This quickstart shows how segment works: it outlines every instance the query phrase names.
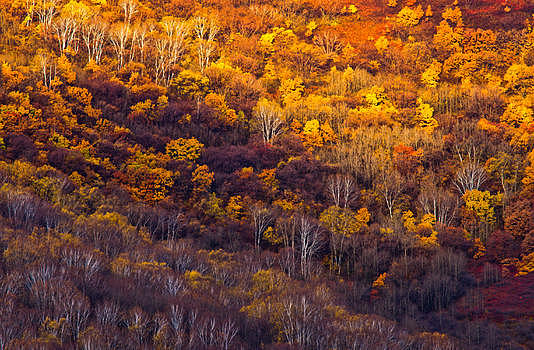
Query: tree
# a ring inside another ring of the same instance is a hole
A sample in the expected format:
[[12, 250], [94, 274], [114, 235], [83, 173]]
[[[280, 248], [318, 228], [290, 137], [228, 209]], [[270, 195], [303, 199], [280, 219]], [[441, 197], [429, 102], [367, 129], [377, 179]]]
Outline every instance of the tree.
[[420, 4], [414, 9], [405, 6], [401, 10], [397, 15], [396, 21], [400, 24], [407, 27], [413, 27], [417, 25], [424, 14], [424, 13]]
[[433, 88], [437, 87], [439, 80], [439, 76], [442, 70], [442, 65], [437, 60], [433, 60], [429, 67], [425, 69], [425, 70], [421, 75], [421, 80], [423, 84], [427, 87]]
[[321, 49], [324, 54], [329, 55], [339, 52], [342, 46], [340, 41], [338, 37], [334, 32], [329, 31], [325, 31], [319, 34], [315, 35], [314, 34], [313, 43]]
[[100, 20], [94, 18], [84, 23], [81, 27], [81, 36], [86, 47], [87, 51], [87, 55], [88, 62], [93, 61], [98, 64], [99, 64], [101, 60], [105, 42], [106, 36], [108, 29], [108, 24]]
[[70, 0], [62, 9], [59, 18], [52, 22], [52, 26], [57, 36], [60, 54], [69, 48], [72, 50], [77, 51], [78, 41], [78, 33], [82, 25], [89, 17], [91, 15], [90, 10], [86, 5], [75, 0]]
[[463, 158], [459, 152], [458, 152], [460, 159], [460, 166], [461, 166], [456, 175], [456, 178], [453, 183], [456, 188], [462, 196], [468, 191], [473, 190], [478, 190], [487, 180], [487, 173], [484, 167], [480, 166], [478, 159], [476, 155], [476, 151], [474, 149], [468, 153], [466, 159]]
[[43, 85], [48, 89], [52, 90], [56, 87], [62, 83], [57, 77], [57, 66], [56, 62], [55, 57], [50, 54], [46, 52], [40, 52], [37, 57], [40, 69], [42, 80]]
[[517, 155], [512, 155], [505, 152], [500, 152], [487, 160], [485, 164], [485, 168], [491, 177], [500, 184], [503, 194], [503, 206], [505, 206], [510, 197], [517, 191], [520, 183], [519, 179], [519, 175], [521, 164], [521, 162]]
[[203, 71], [209, 66], [211, 61], [211, 57], [215, 49], [215, 37], [219, 31], [219, 27], [215, 23], [213, 19], [208, 19], [204, 17], [196, 17], [194, 21], [194, 25], [193, 29], [198, 41], [197, 43], [198, 63], [201, 74], [205, 72]]
[[198, 194], [207, 192], [211, 185], [213, 181], [214, 175], [213, 177], [213, 172], [209, 172], [208, 165], [201, 165], [196, 168], [193, 172], [191, 181], [193, 182], [194, 186], [194, 193]]
[[273, 220], [270, 210], [267, 209], [258, 205], [254, 205], [250, 210], [251, 219], [252, 219], [254, 238], [254, 244], [257, 251], [259, 251], [261, 242], [266, 231], [271, 224]]
[[166, 146], [166, 151], [167, 155], [173, 159], [181, 161], [188, 161], [193, 162], [199, 158], [204, 145], [194, 138], [184, 139], [185, 138], [181, 138], [174, 140], [170, 141]]
[[300, 246], [300, 264], [302, 276], [306, 279], [310, 277], [311, 270], [311, 259], [319, 250], [322, 246], [321, 227], [312, 221], [311, 218], [305, 216], [301, 216], [297, 219], [298, 225], [298, 234]]
[[54, 17], [58, 12], [58, 8], [59, 0], [38, 0], [35, 5], [31, 5], [34, 9], [34, 10], [37, 15], [39, 22], [47, 29], [51, 24]]
[[112, 45], [116, 55], [117, 61], [117, 66], [118, 70], [122, 69], [124, 62], [125, 52], [130, 34], [130, 23], [115, 23], [110, 29], [108, 33], [109, 35], [109, 39]]
[[109, 37], [115, 52], [117, 58], [118, 70], [122, 69], [126, 52], [128, 41], [132, 36], [131, 25], [132, 18], [138, 11], [138, 3], [134, 0], [122, 0], [119, 5], [123, 12], [123, 22], [114, 24], [109, 32]]
[[437, 48], [446, 54], [449, 54], [455, 52], [460, 51], [463, 45], [464, 29], [461, 10], [457, 7], [453, 8], [447, 8], [442, 14], [443, 19], [437, 27], [436, 32], [434, 36], [433, 41]]
[[455, 213], [458, 206], [458, 199], [453, 194], [446, 190], [438, 187], [432, 182], [428, 182], [423, 185], [419, 197], [419, 201], [425, 213], [432, 214], [438, 223], [445, 226], [451, 226], [455, 217]]
[[291, 296], [284, 298], [281, 305], [282, 309], [279, 315], [278, 323], [284, 338], [290, 344], [295, 344], [307, 348], [313, 346], [314, 337], [318, 335], [316, 326], [321, 313], [317, 306], [312, 303], [308, 296], [303, 295], [301, 296]]
[[427, 104], [423, 102], [420, 97], [417, 101], [418, 106], [417, 107], [417, 114], [418, 124], [426, 133], [432, 134], [435, 128], [438, 127], [438, 122], [433, 116], [434, 108]]
[[379, 181], [375, 184], [376, 191], [380, 194], [383, 199], [389, 215], [390, 219], [394, 218], [393, 217], [393, 210], [398, 199], [403, 189], [403, 178], [397, 170], [387, 168], [383, 168], [380, 174]]
[[308, 120], [304, 126], [301, 136], [304, 144], [312, 149], [315, 148], [319, 148], [323, 146], [323, 141], [320, 130], [320, 125], [318, 119], [311, 119], [313, 120]]
[[482, 239], [485, 242], [489, 233], [491, 228], [496, 223], [495, 206], [501, 205], [502, 199], [502, 194], [495, 195], [491, 195], [489, 191], [481, 191], [474, 189], [472, 190], [467, 190], [463, 196], [466, 209], [473, 211], [480, 222], [481, 227]]
[[192, 99], [196, 102], [196, 107], [197, 117], [200, 113], [200, 103], [202, 99], [209, 91], [209, 86], [210, 82], [208, 78], [199, 73], [189, 70], [182, 70], [176, 77], [171, 80], [169, 88], [172, 95], [176, 95], [183, 98], [186, 97]]
[[510, 94], [518, 94], [522, 96], [526, 96], [532, 89], [534, 82], [534, 66], [528, 66], [523, 63], [519, 64], [512, 64], [507, 70], [503, 78], [505, 85], [506, 91]]
[[282, 111], [280, 107], [276, 102], [261, 98], [254, 109], [254, 125], [255, 129], [261, 132], [264, 143], [272, 143], [273, 140], [283, 132], [283, 128]]
[[328, 181], [328, 191], [331, 198], [335, 206], [345, 208], [349, 207], [356, 198], [357, 197], [356, 188], [356, 182], [351, 176], [337, 174], [330, 177]]
[[179, 63], [185, 51], [186, 45], [186, 40], [189, 33], [189, 27], [186, 22], [170, 17], [164, 17], [160, 23], [163, 30], [163, 32], [156, 40], [154, 44], [156, 49], [156, 56], [154, 61], [155, 69], [155, 75], [156, 83], [162, 83], [167, 86], [170, 84], [175, 74], [174, 66]]
[[346, 241], [366, 226], [370, 218], [370, 214], [366, 208], [359, 209], [357, 213], [348, 208], [342, 208], [335, 206], [331, 206], [322, 212], [319, 219], [323, 224], [331, 233], [330, 245], [331, 249], [331, 264], [330, 268], [340, 273], [342, 266], [342, 262]]

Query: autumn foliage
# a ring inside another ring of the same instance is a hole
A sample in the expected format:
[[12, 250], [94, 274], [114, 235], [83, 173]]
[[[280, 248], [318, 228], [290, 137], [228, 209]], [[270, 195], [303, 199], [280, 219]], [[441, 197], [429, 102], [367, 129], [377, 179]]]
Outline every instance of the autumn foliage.
[[534, 24], [529, 1], [355, 0], [230, 1], [226, 0], [79, 0], [0, 1], [0, 349], [517, 349], [534, 347], [532, 293], [534, 266]]

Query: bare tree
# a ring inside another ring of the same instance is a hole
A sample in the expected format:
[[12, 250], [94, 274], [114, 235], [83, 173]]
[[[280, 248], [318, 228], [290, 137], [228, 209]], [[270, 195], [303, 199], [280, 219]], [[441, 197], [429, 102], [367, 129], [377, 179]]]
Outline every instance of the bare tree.
[[178, 234], [184, 225], [184, 216], [182, 213], [178, 213], [174, 215], [171, 215], [173, 214], [167, 216], [166, 223], [166, 231], [167, 235], [166, 236], [168, 240], [175, 240]]
[[228, 319], [222, 325], [219, 332], [220, 334], [221, 343], [220, 345], [222, 349], [227, 350], [229, 349], [235, 336], [237, 335], [238, 329], [235, 325], [235, 324], [232, 320]]
[[185, 318], [185, 313], [182, 307], [174, 304], [170, 306], [169, 316], [170, 320], [170, 324], [173, 330], [177, 333], [181, 332], [184, 326]]
[[172, 296], [177, 296], [180, 292], [184, 290], [186, 286], [184, 281], [181, 277], [173, 275], [174, 274], [168, 274], [164, 279], [164, 288], [165, 292]]
[[85, 328], [85, 325], [89, 317], [90, 313], [90, 305], [88, 299], [84, 295], [78, 294], [71, 298], [67, 298], [63, 300], [65, 312], [65, 318], [71, 329], [72, 339], [76, 340], [81, 331]]
[[109, 327], [117, 325], [119, 320], [120, 308], [115, 302], [106, 301], [105, 302], [96, 306], [94, 313], [96, 319], [98, 323], [99, 323], [103, 326]]
[[117, 59], [118, 69], [122, 68], [124, 64], [124, 57], [129, 35], [130, 33], [129, 29], [129, 25], [125, 23], [119, 23], [112, 27], [109, 32], [109, 39], [115, 52]]
[[85, 282], [90, 282], [94, 280], [97, 275], [103, 268], [103, 263], [100, 257], [93, 252], [88, 250], [84, 250], [67, 246], [61, 250], [60, 255], [63, 263], [70, 267], [74, 267], [80, 270], [82, 277]]
[[0, 350], [6, 350], [10, 348], [11, 343], [17, 336], [19, 326], [14, 322], [11, 316], [12, 311], [8, 312], [6, 309], [6, 305], [1, 305], [4, 309], [0, 314]]
[[290, 296], [285, 298], [282, 302], [282, 311], [280, 314], [280, 327], [287, 343], [292, 344], [299, 345], [305, 348], [310, 348], [317, 330], [315, 326], [316, 321], [320, 316], [320, 311], [311, 301], [307, 296], [302, 295], [300, 296]]
[[473, 148], [467, 152], [467, 156], [464, 158], [458, 149], [458, 154], [460, 161], [460, 168], [457, 173], [455, 181], [453, 183], [454, 185], [462, 196], [468, 191], [473, 190], [478, 190], [488, 179], [487, 173], [483, 166], [480, 165], [478, 157], [474, 148]]
[[[139, 49], [139, 61], [144, 64], [145, 62], [145, 53], [147, 45], [149, 38], [148, 34], [153, 31], [153, 27], [151, 24], [147, 24], [143, 22], [144, 23], [137, 23], [135, 31], [136, 31], [136, 38], [135, 42], [132, 42], [132, 46], [136, 45]], [[135, 59], [134, 55], [131, 55], [131, 60]], [[134, 49], [131, 51], [135, 53]]]
[[254, 110], [254, 115], [256, 127], [261, 132], [264, 143], [271, 143], [275, 137], [281, 134], [283, 130], [282, 128], [283, 124], [282, 117], [282, 110], [276, 102], [264, 99], [260, 99], [257, 104]]
[[336, 52], [340, 50], [342, 46], [340, 41], [336, 34], [329, 32], [324, 32], [315, 36], [313, 40], [314, 44], [320, 48], [325, 54], [330, 54]]
[[133, 332], [139, 345], [143, 343], [148, 332], [149, 319], [147, 313], [140, 308], [136, 306], [130, 310], [128, 314], [124, 320], [127, 328]]
[[219, 28], [213, 20], [209, 20], [203, 17], [196, 17], [194, 21], [194, 31], [196, 36], [198, 40], [198, 60], [200, 71], [203, 73], [205, 69], [209, 66], [212, 54], [215, 49], [215, 44], [214, 40], [219, 30]]
[[61, 53], [69, 47], [77, 51], [78, 45], [78, 33], [82, 25], [90, 15], [86, 7], [79, 7], [75, 13], [64, 13], [56, 20], [51, 23], [58, 39], [59, 51]]
[[81, 29], [81, 35], [86, 47], [88, 55], [88, 61], [93, 61], [98, 64], [100, 62], [103, 50], [106, 35], [108, 28], [106, 23], [97, 19], [93, 19], [83, 25]]
[[156, 82], [161, 83], [168, 86], [174, 75], [173, 66], [179, 63], [185, 51], [187, 37], [189, 34], [189, 27], [186, 22], [173, 19], [165, 19], [162, 23], [163, 33], [155, 42], [156, 53], [155, 64], [155, 74]]
[[52, 56], [47, 53], [42, 52], [38, 56], [41, 73], [43, 84], [47, 89], [53, 89], [53, 82], [57, 75], [57, 66], [55, 60]]
[[200, 341], [203, 345], [202, 348], [208, 348], [215, 345], [215, 336], [217, 335], [216, 330], [216, 319], [212, 317], [207, 317], [202, 320], [196, 323], [196, 331], [197, 329], [196, 335]]
[[436, 222], [449, 227], [453, 222], [456, 210], [458, 207], [458, 200], [455, 195], [444, 189], [438, 187], [432, 182], [423, 185], [418, 199], [424, 212], [432, 214], [436, 218]]
[[311, 218], [304, 216], [300, 216], [298, 219], [298, 233], [300, 244], [300, 261], [301, 273], [304, 278], [310, 278], [311, 259], [318, 251], [322, 247], [323, 243], [321, 232], [321, 228], [318, 224], [313, 222]]
[[138, 4], [136, 0], [122, 0], [119, 5], [122, 8], [123, 12], [124, 19], [124, 23], [130, 24], [134, 15], [138, 12]]
[[379, 183], [376, 184], [376, 189], [378, 193], [382, 196], [390, 218], [393, 218], [393, 209], [399, 197], [402, 192], [402, 187], [403, 181], [402, 177], [398, 171], [389, 167], [384, 167], [380, 175]]
[[57, 14], [57, 10], [59, 2], [58, 0], [39, 0], [35, 5], [35, 10], [34, 10], [37, 15], [38, 21], [42, 24], [44, 28], [48, 28], [51, 25], [53, 17]]
[[288, 247], [279, 251], [278, 257], [278, 261], [282, 270], [291, 278], [293, 278], [297, 272], [298, 267], [297, 266], [295, 248]]
[[264, 234], [267, 229], [273, 220], [271, 213], [268, 209], [258, 206], [253, 206], [250, 211], [253, 225], [254, 235], [254, 243], [257, 250], [259, 250], [260, 244]]
[[37, 3], [36, 0], [25, 0], [26, 18], [24, 22], [25, 25], [28, 26], [33, 22], [33, 18]]
[[178, 349], [182, 349], [185, 342], [184, 327], [185, 329], [185, 317], [186, 317], [184, 309], [180, 306], [174, 304], [170, 306], [169, 315], [169, 322], [171, 329], [174, 334], [174, 338], [175, 348]]
[[78, 28], [79, 24], [74, 17], [61, 17], [52, 23], [52, 27], [56, 34], [58, 40], [59, 50], [60, 54], [62, 52], [74, 43], [76, 39], [76, 35]]
[[118, 68], [120, 69], [123, 67], [124, 63], [125, 52], [130, 38], [132, 37], [131, 28], [131, 23], [133, 16], [138, 12], [137, 8], [138, 6], [136, 0], [124, 0], [119, 4], [123, 11], [123, 22], [114, 26], [109, 33], [109, 38], [112, 45], [116, 54], [118, 63]]
[[328, 183], [328, 190], [334, 204], [339, 207], [347, 208], [356, 198], [356, 184], [355, 179], [347, 175], [343, 175], [337, 174], [329, 178]]

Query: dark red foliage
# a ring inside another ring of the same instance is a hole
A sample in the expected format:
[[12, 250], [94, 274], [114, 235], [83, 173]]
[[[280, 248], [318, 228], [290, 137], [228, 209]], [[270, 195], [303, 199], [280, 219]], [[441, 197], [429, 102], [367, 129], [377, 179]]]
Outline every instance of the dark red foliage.
[[51, 165], [67, 174], [70, 174], [75, 171], [83, 175], [85, 175], [87, 171], [87, 165], [84, 158], [82, 154], [76, 151], [59, 148], [56, 149], [52, 150], [47, 154], [48, 161]]
[[259, 200], [264, 200], [267, 193], [264, 183], [260, 180], [257, 174], [250, 174], [244, 177], [238, 170], [236, 172], [228, 176], [219, 176], [216, 178], [217, 182], [224, 181], [221, 187], [221, 192], [227, 194], [230, 196], [236, 195], [247, 196]]
[[534, 317], [534, 274], [513, 277], [507, 280], [503, 284], [488, 288], [483, 291], [485, 298], [485, 307], [489, 318], [498, 319], [503, 319], [521, 317]]
[[168, 105], [164, 108], [163, 112], [160, 117], [159, 121], [163, 123], [176, 123], [184, 116], [188, 114], [191, 115], [195, 112], [195, 106], [193, 101], [188, 100], [179, 100], [175, 101], [169, 101]]
[[319, 161], [308, 157], [304, 157], [290, 161], [286, 164], [278, 168], [276, 172], [276, 178], [279, 180], [281, 189], [287, 189], [304, 194], [314, 200], [322, 200], [326, 201], [325, 195], [326, 178], [333, 170]]
[[465, 233], [463, 229], [458, 227], [443, 227], [438, 230], [438, 240], [441, 246], [446, 247], [462, 250], [466, 252], [473, 247], [473, 243], [465, 237]]
[[127, 96], [127, 88], [117, 82], [113, 82], [108, 80], [100, 79], [91, 79], [86, 81], [83, 87], [87, 88], [92, 95], [94, 100], [99, 101], [104, 101], [109, 104], [121, 107], [123, 103], [125, 96]]
[[275, 168], [277, 165], [286, 155], [280, 148], [268, 145], [249, 144], [241, 146], [232, 146], [212, 147], [206, 148], [201, 157], [201, 163], [208, 165], [209, 169], [216, 172], [220, 172], [229, 174], [246, 167], [252, 167], [256, 170], [269, 169]]
[[6, 157], [10, 159], [16, 159], [23, 158], [33, 162], [38, 153], [37, 149], [34, 143], [31, 138], [25, 135], [19, 134], [11, 134], [4, 138], [4, 141], [7, 149], [6, 153]]
[[506, 208], [504, 214], [504, 227], [513, 235], [521, 239], [523, 239], [534, 227], [534, 215], [531, 214], [534, 212], [534, 202], [528, 198], [517, 198], [514, 200], [510, 201], [510, 203]]
[[486, 245], [486, 256], [489, 260], [497, 262], [507, 258], [517, 257], [520, 253], [520, 242], [509, 232], [505, 230], [497, 230], [491, 234]]
[[118, 147], [112, 143], [106, 140], [102, 140], [95, 145], [96, 151], [103, 156], [111, 159], [114, 164], [119, 164], [126, 161], [131, 155], [128, 151], [123, 148]]
[[133, 136], [134, 141], [144, 146], [146, 149], [153, 148], [158, 152], [165, 153], [165, 147], [168, 141], [168, 139], [144, 130], [146, 129], [145, 128], [139, 128]]

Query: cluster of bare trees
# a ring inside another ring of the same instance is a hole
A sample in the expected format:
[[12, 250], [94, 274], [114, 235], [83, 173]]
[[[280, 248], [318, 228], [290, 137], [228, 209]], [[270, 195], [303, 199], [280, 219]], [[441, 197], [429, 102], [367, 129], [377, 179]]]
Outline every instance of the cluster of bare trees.
[[[122, 20], [109, 25], [98, 17], [94, 10], [82, 4], [77, 5], [68, 4], [62, 7], [60, 2], [55, 0], [33, 0], [32, 4], [28, 1], [28, 11], [26, 25], [30, 24], [35, 15], [46, 31], [50, 30], [56, 38], [59, 55], [69, 49], [78, 52], [81, 41], [86, 51], [88, 61], [100, 63], [109, 43], [116, 60], [118, 69], [123, 68], [127, 63], [135, 61], [145, 64], [150, 68], [157, 83], [168, 86], [175, 74], [185, 52], [190, 48], [196, 50], [199, 70], [202, 72], [211, 64], [216, 47], [216, 37], [219, 31], [219, 27], [214, 20], [203, 17], [197, 17], [189, 19], [182, 19], [170, 17], [163, 17], [159, 23], [145, 23], [138, 17], [139, 11], [139, 3], [135, 0], [124, 0], [119, 3]], [[47, 70], [43, 75], [45, 86], [49, 86], [51, 72]], [[146, 58], [149, 50], [151, 52], [150, 59]]]
[[318, 35], [314, 36], [313, 43], [321, 49], [324, 54], [329, 55], [333, 53], [337, 52], [342, 48], [342, 44], [338, 37], [335, 33], [325, 32]]
[[276, 137], [282, 134], [283, 130], [283, 112], [280, 106], [275, 102], [264, 99], [260, 99], [257, 104], [254, 111], [254, 119], [256, 128], [261, 133], [264, 143], [272, 143]]
[[155, 64], [155, 76], [156, 82], [168, 85], [174, 76], [174, 72], [173, 67], [180, 62], [181, 59], [186, 47], [186, 39], [189, 33], [189, 26], [185, 22], [170, 18], [165, 18], [162, 22], [162, 26], [164, 30], [164, 34], [157, 38], [154, 44], [156, 49]]
[[173, 241], [181, 236], [183, 227], [185, 224], [185, 215], [181, 212], [175, 212], [169, 211], [144, 204], [132, 204], [125, 209], [124, 214], [128, 219], [129, 222], [138, 230], [144, 229], [151, 233], [151, 237]]
[[455, 217], [456, 210], [459, 205], [459, 198], [446, 189], [440, 188], [433, 182], [428, 182], [423, 185], [419, 198], [419, 202], [424, 212], [432, 214], [436, 218], [436, 222], [442, 225], [451, 226]]
[[194, 32], [198, 41], [198, 47], [197, 51], [198, 55], [198, 62], [201, 73], [208, 67], [211, 61], [212, 55], [215, 49], [215, 45], [214, 41], [216, 36], [219, 31], [219, 28], [212, 19], [208, 19], [203, 17], [196, 17], [194, 21]]
[[93, 61], [98, 64], [101, 60], [103, 51], [107, 36], [108, 29], [108, 25], [104, 22], [94, 18], [86, 22], [82, 28], [81, 35], [87, 51], [88, 60], [89, 62]]
[[338, 207], [345, 208], [349, 207], [355, 201], [357, 197], [356, 186], [356, 182], [353, 177], [346, 175], [336, 174], [328, 179], [328, 190], [331, 198], [334, 204]]
[[251, 209], [251, 216], [255, 240], [255, 245], [258, 251], [261, 242], [268, 227], [276, 222], [277, 229], [282, 237], [284, 244], [288, 249], [285, 254], [281, 257], [281, 263], [289, 274], [293, 275], [298, 267], [301, 277], [305, 279], [310, 278], [314, 264], [313, 259], [319, 251], [326, 243], [324, 235], [324, 231], [318, 222], [311, 217], [302, 214], [289, 217], [278, 217], [276, 220], [272, 212], [266, 208], [256, 206]]
[[251, 214], [251, 218], [253, 227], [254, 237], [254, 245], [257, 251], [259, 250], [261, 242], [263, 238], [265, 233], [273, 221], [273, 217], [270, 211], [266, 208], [264, 208], [259, 206], [255, 206], [250, 209]]
[[50, 26], [54, 17], [58, 12], [59, 0], [30, 0], [26, 2], [27, 14], [28, 19], [26, 23], [27, 25], [30, 24], [33, 19], [33, 14], [37, 15], [38, 21], [46, 28]]

